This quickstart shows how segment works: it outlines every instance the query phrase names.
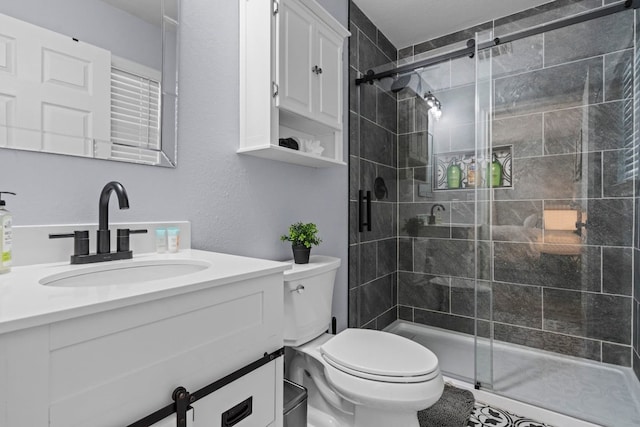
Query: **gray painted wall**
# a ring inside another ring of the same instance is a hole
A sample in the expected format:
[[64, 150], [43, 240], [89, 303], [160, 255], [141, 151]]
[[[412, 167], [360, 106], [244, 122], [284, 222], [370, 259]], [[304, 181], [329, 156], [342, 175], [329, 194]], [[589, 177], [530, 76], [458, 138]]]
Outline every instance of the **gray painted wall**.
[[[313, 253], [339, 256], [343, 263], [337, 275], [333, 309], [340, 329], [346, 327], [347, 309], [348, 195], [348, 171], [346, 167], [315, 169], [236, 154], [239, 134], [238, 73], [238, 4], [234, 1], [187, 0], [182, 5], [178, 168], [169, 169], [55, 155], [0, 149], [0, 190], [14, 190], [19, 195], [7, 201], [16, 225], [59, 224], [97, 222], [98, 195], [103, 185], [112, 180], [121, 181], [128, 191], [131, 209], [118, 212], [112, 200], [110, 220], [116, 222], [179, 220], [192, 221], [192, 242], [194, 248], [279, 260], [291, 258], [290, 246], [279, 241], [279, 236], [286, 231], [289, 224], [298, 220], [317, 222], [323, 242]], [[319, 0], [346, 28], [348, 12], [347, 0]], [[344, 159], [348, 158], [348, 145], [345, 137]], [[347, 49], [345, 44], [345, 80], [347, 75]]]

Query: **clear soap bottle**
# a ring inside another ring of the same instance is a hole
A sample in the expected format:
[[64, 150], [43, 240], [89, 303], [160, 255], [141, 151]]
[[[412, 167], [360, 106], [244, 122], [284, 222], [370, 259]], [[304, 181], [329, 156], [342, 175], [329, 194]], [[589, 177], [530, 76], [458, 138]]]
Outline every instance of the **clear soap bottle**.
[[12, 260], [12, 215], [6, 208], [6, 202], [2, 198], [2, 194], [9, 194], [16, 195], [12, 192], [0, 192], [0, 273], [5, 273], [10, 272]]

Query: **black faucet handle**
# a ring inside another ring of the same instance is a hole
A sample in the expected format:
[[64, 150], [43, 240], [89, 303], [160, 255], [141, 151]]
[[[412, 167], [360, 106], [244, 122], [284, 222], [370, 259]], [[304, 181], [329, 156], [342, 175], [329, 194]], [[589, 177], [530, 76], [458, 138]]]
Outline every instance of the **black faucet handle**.
[[75, 232], [71, 233], [59, 234], [49, 234], [49, 238], [52, 239], [66, 238], [70, 238], [75, 237]]
[[130, 234], [145, 234], [149, 231], [146, 229], [139, 229], [133, 230], [126, 228], [128, 229], [117, 229], [117, 252], [125, 252], [130, 251]]
[[86, 229], [81, 231], [74, 231], [73, 233], [55, 234], [49, 234], [49, 239], [68, 238], [74, 238], [74, 256], [87, 255], [89, 254], [89, 233]]

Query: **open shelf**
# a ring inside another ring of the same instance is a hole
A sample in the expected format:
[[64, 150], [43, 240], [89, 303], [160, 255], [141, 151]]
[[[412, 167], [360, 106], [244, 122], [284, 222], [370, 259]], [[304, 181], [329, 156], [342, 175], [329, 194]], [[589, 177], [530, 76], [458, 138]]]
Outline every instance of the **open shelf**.
[[329, 167], [340, 165], [346, 165], [345, 162], [325, 157], [315, 155], [274, 145], [269, 145], [267, 146], [263, 146], [242, 148], [237, 151], [239, 153], [249, 154], [254, 156], [296, 164], [307, 166], [320, 168]]

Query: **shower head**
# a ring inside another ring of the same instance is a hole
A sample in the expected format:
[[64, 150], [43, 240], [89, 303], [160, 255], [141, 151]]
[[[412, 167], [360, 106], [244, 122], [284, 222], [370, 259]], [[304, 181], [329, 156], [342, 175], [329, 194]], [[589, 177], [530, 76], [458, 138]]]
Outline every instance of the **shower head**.
[[407, 75], [402, 75], [396, 78], [393, 82], [391, 86], [391, 91], [395, 93], [397, 93], [403, 89], [406, 88], [409, 83], [411, 79], [411, 74], [405, 74]]
[[435, 120], [439, 120], [442, 115], [442, 105], [440, 101], [433, 95], [431, 90], [423, 95], [425, 101], [429, 110], [429, 114], [435, 118]]

